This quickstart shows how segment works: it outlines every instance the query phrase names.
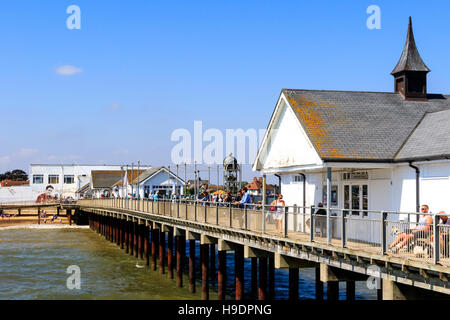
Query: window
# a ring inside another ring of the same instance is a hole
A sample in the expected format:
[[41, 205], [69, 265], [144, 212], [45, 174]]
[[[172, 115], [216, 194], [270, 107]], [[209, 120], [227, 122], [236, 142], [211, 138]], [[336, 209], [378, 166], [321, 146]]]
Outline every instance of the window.
[[74, 175], [64, 175], [64, 184], [74, 184]]
[[[338, 204], [338, 187], [336, 186], [331, 186], [331, 206], [337, 206]], [[325, 207], [327, 204], [327, 186], [323, 186], [323, 197], [322, 202]]]
[[48, 178], [48, 183], [51, 184], [59, 184], [59, 175], [49, 175]]
[[294, 175], [296, 176], [293, 176], [292, 182], [295, 183], [303, 182], [303, 177], [299, 175]]
[[43, 184], [44, 178], [45, 177], [41, 174], [35, 174], [37, 175], [33, 175], [33, 184]]

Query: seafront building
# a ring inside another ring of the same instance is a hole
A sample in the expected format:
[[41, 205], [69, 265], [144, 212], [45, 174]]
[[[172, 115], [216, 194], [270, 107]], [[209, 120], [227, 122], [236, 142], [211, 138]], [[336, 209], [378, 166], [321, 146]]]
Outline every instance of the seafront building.
[[[420, 204], [428, 204], [431, 212], [450, 211], [450, 199], [448, 195], [450, 187], [450, 95], [428, 94], [427, 89], [427, 74], [429, 70], [420, 56], [416, 46], [410, 20], [405, 46], [398, 63], [392, 72], [394, 79], [394, 92], [365, 92], [287, 89], [282, 90], [269, 123], [267, 131], [259, 150], [253, 169], [266, 174], [278, 174], [281, 178], [281, 190], [287, 205], [316, 206], [321, 202], [327, 207], [327, 199], [331, 208], [350, 209], [343, 212], [355, 218], [370, 219], [373, 214], [364, 210], [389, 210], [403, 212], [418, 212]], [[407, 215], [401, 215], [401, 219], [407, 219]], [[336, 210], [338, 216], [343, 211]]]
[[170, 172], [166, 167], [156, 167], [140, 172], [139, 175], [127, 173], [121, 180], [116, 182], [113, 186], [114, 191], [113, 195], [123, 197], [130, 194], [138, 194], [141, 199], [152, 193], [158, 192], [159, 196], [179, 194], [184, 195], [185, 184], [184, 180], [179, 177], [171, 171]]
[[[46, 187], [50, 185], [54, 188], [54, 193], [64, 197], [71, 197], [76, 198], [77, 192], [83, 187], [90, 184], [91, 190], [100, 189], [92, 185], [92, 172], [109, 172], [114, 171], [119, 173], [118, 178], [120, 175], [121, 169], [124, 165], [93, 165], [63, 164], [30, 164], [29, 170], [30, 188], [33, 194], [39, 194], [45, 191]], [[151, 166], [143, 166], [143, 168], [149, 167]]]

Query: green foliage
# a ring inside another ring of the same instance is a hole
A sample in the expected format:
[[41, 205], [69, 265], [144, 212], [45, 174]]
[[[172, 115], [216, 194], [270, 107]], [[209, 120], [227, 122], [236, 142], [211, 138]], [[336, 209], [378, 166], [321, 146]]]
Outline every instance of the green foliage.
[[0, 181], [7, 180], [20, 181], [24, 181], [28, 180], [28, 176], [25, 171], [18, 169], [16, 169], [12, 171], [8, 171], [2, 174], [0, 174]]

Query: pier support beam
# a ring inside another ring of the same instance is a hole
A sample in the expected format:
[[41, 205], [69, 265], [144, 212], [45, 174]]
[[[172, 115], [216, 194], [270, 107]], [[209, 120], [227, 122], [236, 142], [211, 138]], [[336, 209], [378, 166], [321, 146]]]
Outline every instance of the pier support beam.
[[320, 279], [320, 266], [316, 266], [318, 267], [315, 267], [315, 285], [316, 299], [317, 301], [321, 301], [323, 300], [324, 292], [323, 282]]
[[134, 222], [134, 243], [135, 257], [138, 258], [139, 256], [139, 246], [140, 234], [139, 229], [140, 231], [140, 224], [139, 226], [138, 222]]
[[339, 298], [339, 282], [337, 281], [329, 281], [331, 282], [327, 282], [327, 300], [334, 301], [338, 300]]
[[216, 279], [216, 262], [215, 264], [216, 258], [216, 254], [215, 249], [216, 251], [216, 246], [213, 242], [213, 244], [210, 244], [210, 280], [213, 285]]
[[125, 232], [125, 253], [128, 254], [129, 254], [130, 246], [130, 224], [128, 220], [126, 220], [125, 222], [124, 220]]
[[189, 239], [189, 291], [190, 293], [194, 293], [196, 292], [195, 273], [195, 239]]
[[346, 281], [346, 299], [349, 301], [354, 301], [355, 299], [355, 281]]
[[134, 247], [135, 229], [134, 222], [132, 221], [129, 222], [130, 227], [129, 242], [129, 252], [131, 256], [134, 256]]
[[149, 232], [150, 234], [149, 227], [146, 225], [143, 226], [144, 232], [144, 251], [146, 267], [150, 265], [150, 259], [149, 240]]
[[152, 227], [152, 234], [151, 232], [152, 238], [151, 246], [152, 264], [152, 268], [155, 272], [157, 269], [157, 249], [159, 245], [159, 230], [156, 226], [155, 223]]
[[209, 276], [208, 272], [209, 262], [209, 245], [207, 244], [202, 244], [200, 245], [201, 255], [201, 259], [202, 281], [202, 300], [209, 300]]
[[258, 300], [266, 300], [267, 298], [267, 257], [260, 257], [259, 260], [259, 271], [258, 292]]
[[235, 300], [243, 300], [244, 296], [244, 247], [242, 246], [238, 246], [235, 250], [235, 262], [234, 260], [235, 268]]
[[174, 228], [175, 241], [176, 245], [176, 279], [177, 287], [181, 288], [182, 286], [183, 288], [183, 268], [185, 251], [184, 249], [185, 245], [184, 246], [183, 242], [185, 243], [185, 233], [184, 231], [177, 228]]
[[160, 231], [159, 238], [159, 262], [160, 274], [165, 274], [165, 233], [162, 228]]
[[253, 298], [256, 298], [257, 296], [257, 292], [258, 284], [257, 286], [258, 281], [257, 276], [257, 262], [258, 262], [256, 257], [252, 257], [251, 260], [251, 293]]
[[120, 248], [123, 249], [124, 249], [124, 245], [125, 231], [124, 222], [126, 222], [122, 219], [120, 219]]
[[382, 279], [382, 288], [383, 300], [439, 300], [448, 300], [448, 295], [420, 288], [415, 287], [405, 284], [400, 283], [390, 280], [386, 279]]
[[167, 261], [168, 273], [168, 277], [169, 279], [173, 279], [174, 278], [173, 257], [173, 232], [169, 231], [167, 234]]
[[289, 300], [293, 301], [298, 300], [299, 286], [299, 269], [297, 268], [289, 268]]
[[268, 297], [271, 301], [272, 300], [275, 298], [275, 273], [274, 262], [274, 258], [273, 256], [268, 258]]
[[218, 284], [217, 282], [218, 288], [218, 300], [225, 300], [226, 286], [226, 252], [225, 250], [222, 250], [218, 251]]
[[297, 300], [299, 292], [299, 268], [305, 268], [318, 267], [318, 264], [310, 261], [298, 259], [288, 256], [276, 253], [275, 252], [274, 262], [275, 268], [280, 269], [284, 269], [289, 268], [289, 300]]

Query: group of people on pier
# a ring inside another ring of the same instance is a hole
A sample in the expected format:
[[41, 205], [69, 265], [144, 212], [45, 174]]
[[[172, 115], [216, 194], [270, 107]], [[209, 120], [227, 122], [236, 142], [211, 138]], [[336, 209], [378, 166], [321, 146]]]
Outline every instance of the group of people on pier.
[[[400, 250], [413, 244], [423, 243], [425, 245], [432, 244], [434, 240], [433, 227], [433, 218], [430, 213], [428, 205], [425, 204], [421, 206], [421, 214], [418, 222], [414, 228], [407, 228], [401, 232], [394, 226], [392, 231], [397, 234], [394, 240], [389, 246], [387, 250], [393, 253], [397, 253]], [[444, 211], [440, 211], [438, 216], [440, 220], [439, 225], [444, 227], [440, 233], [440, 247], [443, 251], [448, 253], [450, 221]]]

